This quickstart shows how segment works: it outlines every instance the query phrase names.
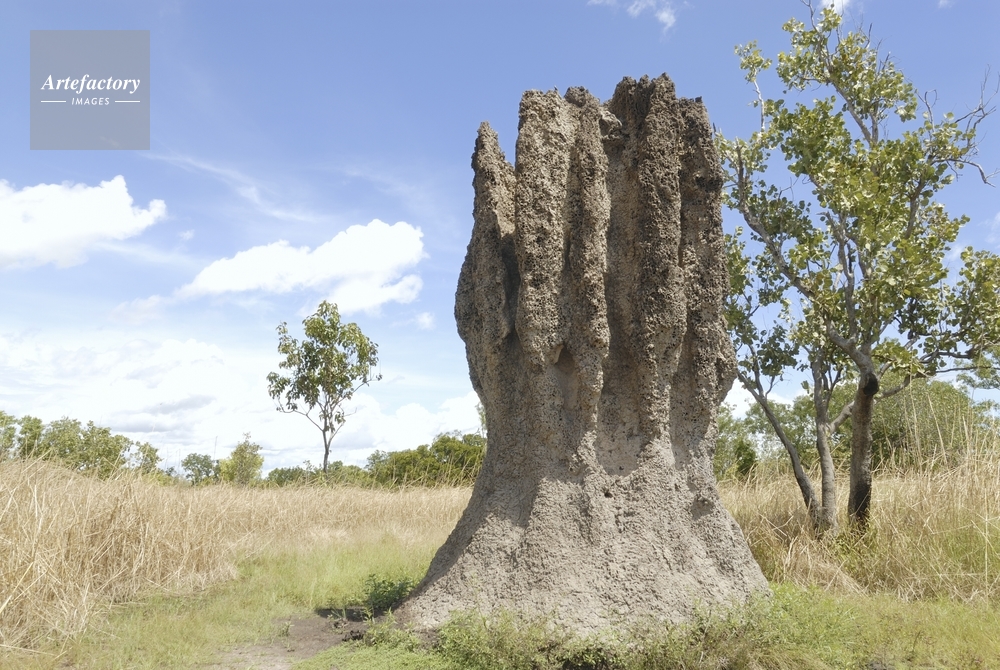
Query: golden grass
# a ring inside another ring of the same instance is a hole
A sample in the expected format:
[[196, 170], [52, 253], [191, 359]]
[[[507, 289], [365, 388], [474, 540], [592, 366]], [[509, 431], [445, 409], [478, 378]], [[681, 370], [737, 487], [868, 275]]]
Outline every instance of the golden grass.
[[105, 481], [83, 476], [43, 461], [12, 461], [0, 462], [0, 649], [29, 649], [47, 641], [75, 636], [106, 613], [110, 605], [157, 593], [185, 594], [236, 576], [239, 563], [270, 550], [306, 554], [330, 546], [369, 546], [388, 534], [396, 546], [422, 548], [429, 540], [440, 544], [465, 506], [469, 493], [467, 489], [408, 489], [394, 492], [354, 488], [242, 489], [225, 486], [202, 487], [162, 486], [131, 475]]
[[[160, 596], [188, 595], [240, 575], [241, 586], [227, 595], [199, 596], [171, 636], [211, 649], [248, 622], [234, 620], [222, 626], [233, 611], [253, 611], [254, 626], [268, 626], [270, 599], [307, 610], [347, 604], [368, 573], [400, 571], [416, 577], [450, 531], [467, 502], [470, 489], [254, 488], [165, 486], [130, 475], [105, 481], [78, 475], [50, 463], [14, 460], [0, 463], [0, 655], [6, 650], [53, 649], [52, 640], [80, 639], [80, 632], [100, 629], [112, 605]], [[724, 482], [719, 486], [725, 503], [739, 522], [758, 561], [771, 582], [821, 588], [871, 606], [883, 599], [906, 602], [947, 600], [984, 608], [1000, 600], [1000, 444], [970, 453], [949, 469], [905, 474], [880, 473], [875, 477], [871, 531], [860, 538], [845, 531], [835, 538], [813, 539], [793, 478], [783, 472], [760, 475], [747, 482]], [[149, 632], [175, 625], [176, 615], [156, 605], [117, 614], [116, 644], [156, 645]], [[109, 645], [99, 632], [87, 649]], [[123, 652], [122, 668], [135, 658]], [[848, 492], [840, 490], [841, 507]]]
[[811, 534], [802, 500], [790, 475], [753, 476], [748, 482], [724, 482], [720, 487], [724, 502], [742, 528], [756, 558], [769, 580], [823, 588], [846, 593], [889, 594], [906, 601], [922, 598], [944, 598], [970, 602], [1000, 599], [1000, 444], [995, 449], [967, 454], [956, 466], [937, 471], [877, 474], [874, 478], [871, 528], [862, 536], [847, 531], [843, 509], [847, 496], [846, 476], [842, 476], [837, 500], [841, 501], [841, 532], [837, 537], [817, 539]]

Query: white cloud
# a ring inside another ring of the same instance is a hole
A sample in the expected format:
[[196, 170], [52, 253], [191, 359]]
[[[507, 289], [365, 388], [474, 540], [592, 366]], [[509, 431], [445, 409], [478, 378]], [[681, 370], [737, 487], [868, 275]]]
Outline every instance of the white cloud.
[[[626, 8], [626, 12], [633, 18], [640, 16], [647, 10], [652, 10], [652, 16], [661, 23], [665, 32], [675, 25], [677, 20], [676, 14], [671, 2], [667, 0], [633, 0]], [[619, 5], [618, 0], [589, 0], [587, 5], [603, 5], [617, 8]]]
[[939, 8], [947, 8], [951, 7], [954, 3], [954, 0], [939, 0], [938, 5]]
[[363, 465], [368, 455], [375, 449], [390, 451], [415, 448], [421, 444], [428, 444], [438, 435], [445, 432], [458, 431], [462, 433], [474, 432], [479, 429], [478, 396], [473, 390], [463, 396], [446, 400], [434, 412], [417, 403], [409, 403], [390, 413], [384, 412], [377, 400], [367, 393], [359, 393], [355, 395], [352, 414], [341, 430], [334, 442], [336, 458], [352, 464]]
[[117, 176], [94, 187], [83, 184], [41, 184], [16, 190], [6, 181], [0, 180], [0, 256], [0, 268], [30, 267], [52, 263], [60, 267], [76, 265], [86, 261], [85, 252], [104, 242], [122, 240], [136, 235], [166, 216], [166, 206], [162, 200], [152, 200], [147, 209], [135, 207], [123, 177]]
[[170, 297], [153, 296], [119, 305], [113, 314], [118, 320], [137, 321], [155, 314], [167, 303], [205, 296], [259, 292], [278, 294], [307, 289], [325, 291], [330, 299], [337, 303], [342, 313], [374, 311], [387, 302], [409, 303], [415, 299], [423, 285], [417, 274], [404, 274], [424, 257], [421, 230], [403, 222], [390, 225], [376, 219], [364, 226], [354, 225], [314, 249], [292, 246], [284, 240], [238, 252], [233, 257], [217, 260], [199, 272], [190, 283], [180, 288]]
[[179, 233], [179, 237], [184, 241], [190, 241], [194, 236], [194, 230], [186, 230]]
[[664, 26], [664, 30], [667, 30], [673, 26], [676, 22], [676, 16], [673, 9], [669, 6], [664, 6], [655, 12], [656, 17]]
[[823, 0], [823, 7], [831, 7], [838, 13], [843, 13], [846, 8], [851, 4], [851, 0]]
[[[266, 372], [277, 369], [278, 358], [272, 348], [232, 347], [190, 339], [131, 338], [124, 332], [112, 335], [103, 331], [92, 333], [0, 332], [0, 409], [19, 417], [29, 413], [47, 422], [66, 416], [96, 423], [158, 447], [165, 466], [178, 467], [179, 461], [189, 453], [205, 453], [215, 458], [224, 458], [247, 431], [263, 448], [266, 469], [322, 460], [320, 433], [304, 417], [278, 413], [267, 393]], [[334, 441], [331, 459], [362, 465], [373, 449], [394, 450], [413, 448], [446, 431], [472, 432], [479, 427], [475, 392], [441, 402], [435, 409], [413, 401], [389, 411], [374, 396], [386, 387], [359, 392], [347, 409], [348, 419]], [[388, 377], [407, 377], [406, 371], [387, 369]]]
[[433, 329], [435, 323], [433, 314], [426, 312], [418, 314], [415, 320], [418, 327], [425, 330], [429, 330]]
[[655, 6], [655, 0], [636, 0], [631, 3], [627, 9], [628, 14], [634, 18], [641, 14], [644, 10]]

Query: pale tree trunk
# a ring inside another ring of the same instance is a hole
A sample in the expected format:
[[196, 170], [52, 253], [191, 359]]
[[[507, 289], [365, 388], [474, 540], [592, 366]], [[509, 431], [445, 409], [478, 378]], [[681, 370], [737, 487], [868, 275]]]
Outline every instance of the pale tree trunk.
[[323, 469], [324, 477], [326, 477], [328, 473], [329, 454], [333, 437], [329, 421], [324, 415], [324, 423], [322, 427], [322, 431], [324, 446]]
[[874, 397], [879, 388], [878, 376], [870, 369], [862, 372], [852, 409], [852, 439], [850, 481], [850, 491], [848, 505], [848, 515], [852, 525], [861, 531], [867, 527], [870, 509], [872, 480], [871, 475], [872, 445], [872, 435], [871, 428]]
[[834, 428], [829, 418], [829, 395], [826, 391], [823, 374], [823, 368], [820, 361], [813, 361], [811, 365], [813, 376], [813, 397], [815, 413], [816, 446], [820, 462], [822, 503], [817, 515], [815, 529], [818, 535], [837, 532], [837, 509], [834, 465], [829, 443], [829, 438]]
[[796, 446], [786, 434], [783, 427], [773, 411], [767, 398], [762, 392], [759, 382], [754, 385], [742, 371], [738, 371], [738, 378], [743, 385], [751, 394], [762, 409], [776, 435], [788, 454], [792, 465], [794, 476], [798, 485], [812, 525], [815, 530], [819, 531], [822, 524], [821, 504], [817, 498], [811, 482], [801, 463], [801, 459]]

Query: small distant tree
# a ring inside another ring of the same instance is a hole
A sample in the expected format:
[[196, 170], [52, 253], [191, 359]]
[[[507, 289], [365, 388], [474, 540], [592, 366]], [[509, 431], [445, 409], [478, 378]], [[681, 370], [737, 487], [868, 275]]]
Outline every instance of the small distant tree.
[[220, 460], [218, 465], [219, 475], [222, 481], [233, 483], [239, 486], [245, 487], [261, 479], [261, 474], [264, 458], [260, 454], [260, 445], [252, 442], [250, 434], [246, 433], [243, 440], [235, 447], [229, 458]]
[[109, 428], [95, 425], [91, 420], [85, 427], [77, 420], [64, 417], [45, 426], [38, 441], [32, 455], [58, 461], [70, 469], [107, 478], [126, 463], [128, 451], [133, 447], [132, 441], [123, 435], [113, 434]]
[[16, 439], [16, 447], [17, 455], [24, 458], [38, 457], [41, 444], [41, 440], [45, 425], [39, 418], [26, 415], [17, 420], [18, 428]]
[[457, 434], [445, 434], [437, 436], [430, 445], [421, 445], [414, 449], [391, 452], [376, 450], [368, 457], [367, 468], [375, 482], [386, 485], [419, 484], [472, 485], [479, 473], [487, 446], [487, 439], [476, 433], [463, 435], [460, 439]]
[[731, 406], [725, 403], [720, 408], [717, 418], [718, 429], [715, 452], [713, 458], [713, 469], [717, 479], [746, 478], [757, 463], [758, 459], [754, 443], [754, 439], [747, 422], [736, 417]]
[[15, 453], [18, 423], [16, 417], [0, 410], [0, 461], [4, 460]]
[[159, 455], [157, 449], [148, 443], [138, 443], [134, 445], [134, 450], [130, 457], [132, 467], [141, 474], [148, 475], [155, 474], [158, 470], [158, 466], [162, 459]]
[[266, 478], [266, 482], [273, 485], [278, 486], [300, 485], [308, 482], [311, 475], [303, 466], [292, 466], [294, 467], [276, 468], [270, 471]]
[[185, 457], [181, 462], [181, 466], [190, 482], [196, 486], [206, 483], [210, 483], [219, 479], [219, 462], [205, 454], [192, 453]]
[[345, 421], [343, 403], [351, 399], [356, 391], [373, 380], [380, 380], [382, 375], [374, 373], [378, 363], [377, 345], [366, 337], [355, 323], [342, 324], [336, 304], [322, 301], [314, 314], [303, 320], [305, 338], [301, 343], [289, 335], [286, 322], [278, 326], [279, 341], [278, 350], [285, 357], [278, 366], [289, 373], [284, 375], [272, 372], [268, 375], [269, 393], [280, 412], [302, 414], [321, 431], [324, 451], [322, 470], [327, 474], [331, 442]]

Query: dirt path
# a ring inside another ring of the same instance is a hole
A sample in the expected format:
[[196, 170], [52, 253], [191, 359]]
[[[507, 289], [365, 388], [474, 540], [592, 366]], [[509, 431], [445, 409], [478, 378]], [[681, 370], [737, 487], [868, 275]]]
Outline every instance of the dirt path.
[[242, 646], [223, 653], [217, 662], [202, 667], [209, 670], [288, 670], [297, 662], [311, 658], [319, 653], [348, 639], [355, 639], [364, 633], [366, 626], [357, 613], [349, 612], [347, 620], [338, 613], [322, 610], [308, 616], [286, 618], [275, 620], [276, 633], [273, 639], [255, 644]]

